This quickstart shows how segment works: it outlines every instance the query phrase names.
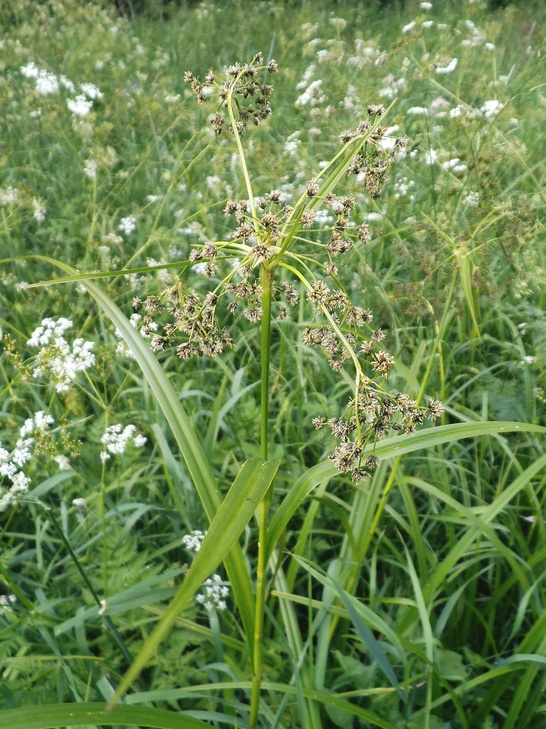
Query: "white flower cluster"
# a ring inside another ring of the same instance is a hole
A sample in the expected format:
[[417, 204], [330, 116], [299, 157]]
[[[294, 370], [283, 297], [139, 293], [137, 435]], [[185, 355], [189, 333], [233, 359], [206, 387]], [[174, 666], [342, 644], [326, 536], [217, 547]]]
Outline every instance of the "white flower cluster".
[[322, 83], [323, 83], [321, 79], [316, 79], [309, 84], [309, 85], [297, 99], [295, 103], [295, 107], [305, 106], [309, 104], [313, 106], [319, 105], [325, 102], [326, 98], [321, 89]]
[[9, 611], [13, 609], [13, 604], [18, 600], [14, 594], [9, 594], [7, 595], [0, 595], [0, 614]]
[[20, 190], [9, 185], [7, 188], [0, 188], [0, 206], [6, 206], [13, 205], [24, 202], [25, 200], [29, 201], [32, 207], [33, 216], [38, 222], [42, 222], [45, 218], [46, 208], [44, 202], [40, 199], [24, 193], [22, 196]]
[[458, 58], [452, 58], [446, 66], [437, 66], [435, 70], [436, 74], [449, 74], [453, 72], [456, 68], [458, 64]]
[[94, 364], [96, 356], [92, 353], [93, 343], [80, 338], [76, 339], [71, 346], [62, 335], [73, 326], [72, 320], [62, 317], [57, 320], [46, 318], [42, 321], [41, 326], [37, 327], [28, 341], [28, 346], [41, 347], [36, 358], [36, 365], [33, 370], [34, 377], [40, 377], [48, 375], [57, 392], [66, 391], [75, 379], [78, 372], [86, 370]]
[[229, 597], [229, 588], [218, 574], [214, 574], [213, 576], [205, 581], [202, 586], [203, 592], [196, 595], [196, 601], [203, 605], [208, 612], [213, 609], [222, 610], [226, 609], [227, 604], [224, 598]]
[[489, 121], [495, 118], [500, 112], [504, 108], [504, 104], [497, 100], [486, 100], [480, 110]]
[[[33, 61], [22, 67], [19, 69], [24, 77], [34, 79], [36, 91], [42, 95], [50, 95], [56, 93], [62, 86], [71, 94], [76, 93], [76, 88], [73, 82], [62, 74], [58, 76], [51, 72], [38, 67]], [[93, 83], [83, 83], [79, 86], [82, 93], [76, 95], [74, 99], [67, 99], [67, 106], [74, 116], [83, 117], [88, 115], [92, 108], [94, 100], [102, 98], [102, 94], [98, 88]]]
[[111, 458], [111, 454], [122, 454], [131, 443], [136, 447], [142, 447], [147, 442], [147, 438], [137, 433], [135, 425], [128, 425], [124, 427], [120, 424], [117, 424], [107, 427], [106, 431], [101, 438], [101, 442], [106, 446], [105, 450], [100, 453], [100, 458], [102, 463]]
[[[196, 601], [202, 605], [209, 611], [213, 609], [220, 610], [226, 609], [227, 605], [225, 600], [229, 595], [229, 589], [228, 584], [223, 581], [220, 575], [215, 574], [203, 583], [202, 592], [196, 595]], [[207, 532], [203, 532], [199, 530], [195, 530], [181, 538], [185, 548], [190, 552], [197, 553], [200, 549]]]
[[470, 20], [466, 18], [465, 23], [467, 28], [470, 33], [470, 37], [462, 40], [461, 45], [465, 47], [474, 47], [478, 46], [482, 44], [486, 41], [486, 35], [476, 27], [476, 25]]
[[14, 502], [19, 494], [28, 492], [30, 478], [21, 470], [33, 457], [33, 446], [42, 438], [50, 432], [49, 426], [54, 422], [52, 417], [43, 411], [39, 411], [31, 418], [26, 419], [19, 431], [19, 437], [12, 451], [8, 451], [0, 441], [0, 481], [4, 482], [4, 478], [11, 484], [8, 490], [0, 485], [0, 512], [5, 511], [8, 506]]
[[460, 158], [456, 157], [445, 161], [442, 164], [443, 169], [450, 171], [455, 174], [461, 174], [467, 170], [467, 165], [461, 162]]
[[136, 228], [136, 218], [133, 216], [129, 216], [121, 218], [118, 228], [120, 230], [126, 235], [132, 234]]
[[188, 534], [183, 536], [182, 541], [184, 546], [188, 551], [196, 553], [200, 550], [201, 546], [206, 534], [199, 530], [195, 530]]
[[16, 203], [20, 200], [20, 195], [18, 190], [12, 186], [8, 186], [7, 188], [0, 188], [0, 205], [11, 205]]

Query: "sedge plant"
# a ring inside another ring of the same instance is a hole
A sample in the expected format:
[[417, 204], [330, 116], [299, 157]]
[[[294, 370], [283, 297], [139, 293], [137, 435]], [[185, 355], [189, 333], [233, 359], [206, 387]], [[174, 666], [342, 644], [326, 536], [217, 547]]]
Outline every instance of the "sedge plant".
[[[343, 413], [313, 419], [315, 429], [328, 426], [338, 443], [330, 456], [335, 466], [357, 484], [370, 476], [380, 463], [374, 449], [379, 438], [392, 431], [402, 431], [409, 436], [427, 417], [435, 419], [442, 413], [440, 402], [433, 400], [424, 408], [404, 393], [389, 394], [382, 386], [395, 360], [380, 346], [385, 334], [373, 325], [373, 313], [350, 300], [339, 277], [337, 258], [349, 254], [354, 245], [365, 247], [371, 237], [366, 223], [356, 225], [350, 220], [356, 206], [354, 197], [337, 195], [335, 191], [348, 175], [359, 176], [372, 199], [379, 197], [391, 163], [408, 141], [401, 135], [388, 150], [381, 145], [386, 129], [380, 125], [385, 109], [380, 104], [367, 107], [367, 116], [355, 129], [340, 134], [340, 151], [304, 186], [297, 201], [287, 201], [279, 188], [257, 196], [243, 142], [247, 130], [270, 116], [272, 86], [263, 80], [278, 69], [274, 60], [265, 63], [260, 53], [248, 63], [234, 63], [219, 80], [211, 71], [203, 82], [190, 71], [184, 75], [200, 103], [216, 104], [209, 121], [217, 137], [228, 131], [233, 137], [245, 186], [245, 198], [227, 200], [224, 213], [236, 223], [228, 239], [196, 245], [188, 258], [194, 270], [211, 281], [204, 295], [189, 287], [182, 278], [159, 295], [133, 300], [134, 309], [144, 312], [140, 326], [142, 333], [152, 335], [151, 348], [159, 352], [174, 347], [179, 358], [220, 355], [235, 342], [225, 322], [242, 312], [243, 319], [260, 326], [260, 455], [267, 462], [272, 437], [270, 420], [271, 382], [271, 331], [275, 320], [285, 320], [303, 293], [313, 313], [302, 335], [303, 346], [323, 349], [334, 372], [350, 371], [353, 393]], [[274, 496], [273, 483], [257, 507], [258, 535], [249, 727], [258, 726], [263, 668], [263, 638], [268, 578], [270, 509]], [[333, 221], [326, 242], [316, 226], [318, 212], [325, 207]]]

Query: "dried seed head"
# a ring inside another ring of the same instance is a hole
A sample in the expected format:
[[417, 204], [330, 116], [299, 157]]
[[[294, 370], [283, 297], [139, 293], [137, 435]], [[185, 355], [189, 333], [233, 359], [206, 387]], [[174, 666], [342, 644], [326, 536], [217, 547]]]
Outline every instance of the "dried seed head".
[[317, 182], [313, 180], [307, 182], [306, 186], [307, 196], [309, 197], [313, 197], [317, 195], [320, 189], [320, 188]]
[[367, 108], [367, 113], [371, 116], [375, 116], [384, 114], [385, 110], [384, 106], [381, 104], [372, 104], [374, 105], [369, 105]]

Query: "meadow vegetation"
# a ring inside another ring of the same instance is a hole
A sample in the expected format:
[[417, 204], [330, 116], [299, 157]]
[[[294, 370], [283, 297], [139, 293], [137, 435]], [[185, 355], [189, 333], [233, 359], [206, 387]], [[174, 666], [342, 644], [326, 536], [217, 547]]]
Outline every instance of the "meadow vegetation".
[[545, 9], [521, 4], [492, 9], [480, 0], [405, 2], [406, 6], [323, 1], [164, 4], [164, 12], [125, 17], [107, 2], [14, 0], [0, 7], [0, 142], [0, 725], [16, 729], [69, 727], [248, 728], [520, 729], [546, 727], [546, 525], [546, 390]]

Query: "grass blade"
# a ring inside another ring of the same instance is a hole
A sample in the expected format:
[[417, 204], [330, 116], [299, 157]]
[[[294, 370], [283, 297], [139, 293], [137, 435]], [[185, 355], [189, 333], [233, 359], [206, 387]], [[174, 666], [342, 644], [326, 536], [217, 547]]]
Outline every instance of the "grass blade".
[[[368, 446], [364, 451], [364, 455], [373, 453], [383, 459], [396, 457], [409, 452], [467, 438], [489, 435], [497, 436], [510, 432], [525, 432], [546, 433], [546, 428], [528, 423], [499, 421], [485, 421], [483, 422], [465, 422], [425, 429], [409, 436], [395, 437], [383, 440], [374, 447]], [[272, 520], [268, 532], [268, 555], [270, 555], [291, 518], [307, 495], [319, 484], [338, 475], [338, 470], [332, 461], [325, 461], [306, 470], [297, 480], [279, 507]]]
[[106, 713], [104, 703], [73, 703], [43, 706], [27, 707], [12, 709], [0, 712], [0, 725], [10, 729], [57, 729], [64, 727], [88, 726], [92, 724], [99, 726], [111, 726], [115, 724], [119, 726], [138, 726], [151, 729], [206, 729], [211, 726], [200, 720], [191, 717], [160, 709], [142, 706], [118, 706], [110, 712]]
[[[172, 431], [197, 491], [208, 519], [212, 520], [221, 503], [221, 493], [201, 443], [172, 385], [145, 341], [114, 302], [96, 284], [86, 280], [81, 280], [81, 285], [85, 287], [119, 331], [136, 359]], [[234, 544], [232, 553], [226, 556], [226, 568], [243, 624], [245, 634], [252, 650], [254, 630], [254, 602], [252, 586], [242, 551], [238, 544]], [[36, 259], [46, 262], [63, 270], [68, 274], [74, 276], [78, 273], [74, 268], [62, 262], [46, 256], [36, 255]]]
[[279, 466], [279, 461], [270, 461], [264, 462], [257, 457], [245, 462], [209, 527], [207, 534], [188, 571], [183, 583], [162, 618], [144, 644], [141, 650], [119, 685], [109, 706], [115, 705], [155, 652], [168, 634], [182, 609], [195, 593], [203, 582], [222, 561], [233, 546], [252, 517], [259, 503], [272, 483]]
[[349, 595], [333, 580], [312, 566], [305, 560], [301, 558], [296, 558], [304, 569], [325, 586], [332, 590], [338, 595], [344, 606], [357, 634], [369, 652], [371, 657], [375, 660], [393, 687], [395, 688], [402, 699], [406, 700], [405, 694], [401, 691], [398, 680], [384, 651], [368, 626], [359, 614], [357, 609], [358, 601], [353, 597]]

